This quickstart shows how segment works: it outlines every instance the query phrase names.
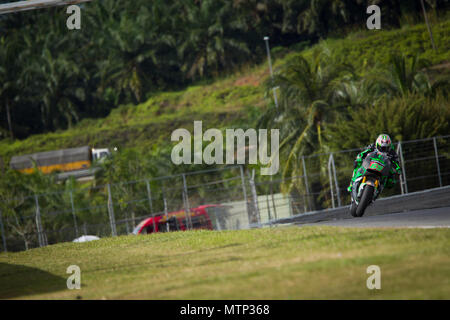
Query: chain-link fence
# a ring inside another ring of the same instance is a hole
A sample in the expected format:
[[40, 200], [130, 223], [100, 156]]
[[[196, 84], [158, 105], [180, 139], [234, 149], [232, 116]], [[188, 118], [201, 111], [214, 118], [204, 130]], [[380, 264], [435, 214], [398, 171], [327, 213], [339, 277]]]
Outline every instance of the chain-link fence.
[[[300, 165], [303, 175], [285, 179], [275, 179], [257, 183], [258, 189], [258, 200], [262, 222], [268, 221], [308, 212], [329, 208], [334, 208], [347, 205], [351, 202], [350, 195], [347, 191], [353, 171], [354, 160], [362, 149], [352, 149], [330, 153], [305, 156], [300, 159]], [[381, 197], [386, 197], [450, 185], [450, 136], [441, 136], [426, 139], [414, 140], [396, 143], [395, 148], [398, 154], [402, 171], [397, 184], [391, 189], [384, 189]], [[273, 191], [278, 189], [282, 182], [290, 191], [286, 195], [276, 194], [278, 201], [267, 201], [272, 197]], [[284, 206], [286, 209], [280, 217], [279, 211]]]
[[[350, 194], [346, 191], [352, 174], [354, 160], [361, 149], [354, 149], [302, 157], [299, 164], [302, 175], [287, 178], [258, 176], [255, 170], [239, 165], [187, 173], [170, 176], [109, 184], [87, 188], [81, 188], [7, 199], [2, 204], [0, 214], [1, 251], [18, 251], [66, 241], [71, 241], [82, 235], [110, 236], [154, 232], [162, 232], [203, 228], [218, 230], [256, 227], [269, 222], [299, 214], [327, 208], [332, 208], [347, 205], [350, 201]], [[450, 135], [433, 138], [401, 142], [395, 145], [403, 171], [399, 183], [393, 188], [383, 190], [383, 197], [450, 185]]]

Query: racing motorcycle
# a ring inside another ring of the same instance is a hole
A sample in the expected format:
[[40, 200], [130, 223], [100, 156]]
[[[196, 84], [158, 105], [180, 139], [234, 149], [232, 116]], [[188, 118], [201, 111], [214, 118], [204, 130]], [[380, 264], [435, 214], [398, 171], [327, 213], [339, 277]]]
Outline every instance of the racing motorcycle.
[[362, 217], [367, 207], [375, 201], [382, 191], [390, 174], [394, 174], [392, 164], [386, 153], [383, 153], [376, 150], [368, 154], [363, 161], [355, 176], [353, 181], [351, 194], [352, 202], [350, 208], [350, 212], [353, 217]]

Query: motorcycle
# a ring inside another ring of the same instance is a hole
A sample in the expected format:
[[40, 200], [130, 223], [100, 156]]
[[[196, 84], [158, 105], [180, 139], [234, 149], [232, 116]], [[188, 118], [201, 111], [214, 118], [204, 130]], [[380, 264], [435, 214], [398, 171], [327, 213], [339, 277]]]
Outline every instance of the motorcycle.
[[367, 207], [375, 201], [382, 191], [390, 174], [393, 174], [392, 169], [393, 168], [392, 163], [386, 153], [383, 153], [376, 150], [370, 153], [366, 156], [357, 172], [352, 185], [350, 213], [353, 217], [362, 217]]

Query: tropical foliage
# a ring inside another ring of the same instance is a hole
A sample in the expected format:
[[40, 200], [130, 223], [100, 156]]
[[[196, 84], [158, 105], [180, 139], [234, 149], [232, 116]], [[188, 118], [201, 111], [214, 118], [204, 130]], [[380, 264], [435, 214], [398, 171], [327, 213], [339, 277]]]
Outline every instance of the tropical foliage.
[[447, 98], [441, 92], [434, 97], [426, 97], [417, 93], [409, 93], [402, 97], [385, 97], [377, 102], [375, 105], [357, 109], [349, 109], [346, 117], [340, 117], [336, 122], [329, 126], [327, 134], [327, 143], [334, 149], [350, 149], [359, 146], [363, 146], [374, 140], [379, 132], [389, 132], [394, 141], [404, 141], [444, 135], [450, 133], [450, 106]]
[[[118, 217], [126, 219], [148, 213], [145, 179], [198, 170], [203, 166], [172, 166], [168, 133], [181, 126], [191, 130], [193, 120], [201, 119], [210, 127], [252, 127], [280, 129], [281, 149], [280, 159], [283, 178], [293, 178], [282, 187], [289, 192], [304, 191], [293, 177], [304, 174], [302, 157], [367, 145], [380, 132], [388, 132], [396, 141], [448, 134], [450, 117], [448, 68], [444, 64], [449, 58], [449, 21], [435, 23], [434, 33], [438, 51], [431, 50], [425, 25], [407, 26], [421, 20], [419, 1], [377, 1], [383, 6], [383, 28], [406, 26], [392, 31], [357, 31], [365, 28], [365, 8], [372, 1], [196, 0], [168, 1], [122, 1], [104, 0], [83, 4], [82, 30], [68, 31], [65, 26], [66, 13], [57, 9], [0, 16], [0, 139], [0, 153], [4, 158], [4, 168], [12, 155], [84, 145], [119, 146], [119, 152], [100, 165], [91, 189], [82, 191], [83, 184], [72, 179], [59, 184], [53, 175], [34, 174], [24, 175], [5, 169], [0, 182], [0, 209], [7, 218], [6, 225], [28, 245], [35, 230], [33, 221], [38, 206], [50, 214], [44, 224], [50, 229], [61, 229], [83, 221], [105, 225], [107, 221], [108, 192], [113, 192]], [[289, 53], [274, 62], [275, 73], [273, 78], [268, 75], [262, 38], [269, 35], [274, 52]], [[330, 201], [322, 190], [321, 174], [309, 181], [316, 195], [313, 206], [322, 207]], [[448, 6], [448, 1], [427, 1], [431, 20], [436, 22]], [[319, 157], [308, 168], [320, 173], [327, 170], [327, 156]], [[273, 88], [279, 100], [276, 108], [273, 98]], [[199, 198], [208, 192], [199, 189]], [[159, 203], [154, 210], [162, 210], [163, 204]], [[49, 219], [56, 210], [58, 219]], [[351, 31], [347, 38], [335, 39]], [[45, 133], [20, 140], [34, 133]], [[171, 186], [182, 186], [180, 179]], [[200, 185], [201, 177], [191, 183]]]
[[[273, 46], [286, 46], [300, 42], [314, 43], [332, 33], [365, 28], [366, 8], [373, 1], [317, 0], [288, 1], [282, 0], [232, 0], [125, 1], [103, 0], [82, 4], [82, 30], [67, 30], [66, 25], [67, 13], [59, 7], [0, 16], [0, 135], [21, 138], [31, 134], [69, 128], [84, 118], [103, 117], [119, 104], [140, 103], [157, 91], [178, 89], [200, 79], [210, 79], [220, 74], [231, 72], [243, 64], [263, 61], [265, 55], [262, 38], [269, 35]], [[383, 10], [383, 28], [398, 27], [403, 19], [412, 22], [421, 21], [420, 1], [396, 1], [378, 1]], [[433, 22], [448, 6], [448, 1], [426, 1]]]
[[[280, 107], [270, 106], [259, 122], [260, 127], [280, 128], [282, 140], [280, 145], [281, 155], [284, 156], [283, 177], [287, 178], [303, 175], [303, 164], [301, 158], [312, 154], [337, 150], [356, 148], [366, 145], [375, 138], [379, 132], [389, 132], [395, 140], [404, 140], [429, 137], [449, 132], [448, 123], [450, 119], [448, 96], [449, 77], [441, 77], [431, 81], [423, 67], [427, 65], [415, 57], [408, 57], [401, 55], [391, 55], [390, 64], [386, 69], [378, 69], [364, 76], [358, 76], [351, 67], [332, 60], [326, 50], [318, 53], [309, 60], [300, 56], [278, 69], [273, 80], [266, 83], [269, 91], [275, 86], [280, 87]], [[286, 190], [291, 190], [294, 186], [291, 180], [287, 180]], [[317, 172], [326, 166], [317, 163]]]

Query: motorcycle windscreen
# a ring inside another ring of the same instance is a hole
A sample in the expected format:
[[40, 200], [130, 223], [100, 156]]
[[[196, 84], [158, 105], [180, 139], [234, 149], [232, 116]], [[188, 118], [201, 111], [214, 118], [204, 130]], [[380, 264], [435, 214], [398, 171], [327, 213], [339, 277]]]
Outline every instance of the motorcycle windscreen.
[[382, 154], [378, 154], [375, 152], [368, 154], [368, 155], [364, 160], [362, 166], [367, 170], [374, 172], [376, 172], [383, 176], [388, 176], [391, 168], [391, 163], [388, 157]]

